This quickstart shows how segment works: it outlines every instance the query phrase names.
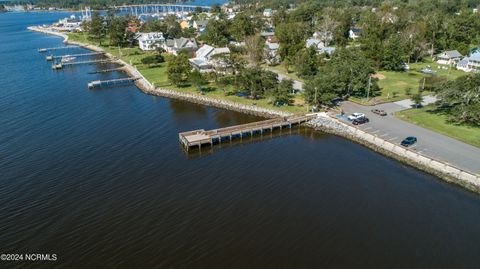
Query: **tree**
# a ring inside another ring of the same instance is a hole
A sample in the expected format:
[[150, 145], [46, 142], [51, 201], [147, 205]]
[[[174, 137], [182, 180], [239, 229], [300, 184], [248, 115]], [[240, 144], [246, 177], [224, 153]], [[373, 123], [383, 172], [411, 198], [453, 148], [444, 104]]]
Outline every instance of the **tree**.
[[390, 37], [384, 47], [383, 53], [381, 61], [381, 66], [384, 70], [399, 71], [403, 71], [405, 62], [404, 59], [408, 57], [406, 57], [405, 47], [398, 35], [393, 35], [395, 36]]
[[312, 47], [302, 49], [301, 51], [297, 53], [296, 58], [296, 66], [297, 74], [301, 77], [315, 76], [318, 71], [319, 63], [320, 62], [318, 53], [315, 46], [310, 46]]
[[437, 87], [437, 97], [440, 99], [437, 103], [437, 108], [446, 112], [452, 121], [456, 123], [480, 126], [480, 74], [471, 74], [471, 75], [460, 77], [453, 81], [448, 81]]
[[228, 29], [229, 29], [229, 25], [228, 21], [220, 19], [218, 20], [210, 19], [212, 20], [209, 20], [207, 25], [205, 29], [205, 33], [201, 36], [202, 39], [209, 44], [216, 46], [226, 46], [228, 43], [230, 39], [230, 35]]
[[203, 74], [196, 70], [195, 70], [190, 73], [189, 78], [190, 82], [200, 91], [202, 86], [207, 84], [207, 81]]
[[247, 36], [245, 39], [245, 51], [247, 55], [248, 60], [252, 63], [257, 63], [261, 61], [263, 56], [263, 51], [265, 43], [265, 40], [261, 36], [257, 34], [258, 35]]
[[293, 58], [297, 52], [301, 50], [305, 45], [305, 40], [306, 26], [302, 23], [280, 23], [276, 28], [275, 33], [280, 42], [279, 53], [280, 57], [284, 60], [288, 58]]
[[103, 18], [98, 11], [94, 11], [92, 14], [91, 19], [89, 26], [89, 34], [93, 40], [99, 41], [101, 43], [102, 40], [105, 36], [104, 22]]
[[126, 30], [125, 30], [128, 25], [128, 21], [123, 17], [113, 17], [108, 28], [108, 33], [110, 41], [110, 44], [114, 46], [123, 46], [127, 42], [126, 37], [127, 37], [126, 32]]
[[191, 67], [189, 63], [187, 55], [183, 53], [179, 53], [179, 55], [177, 56], [172, 57], [172, 58], [168, 63], [167, 68], [167, 72], [168, 78], [171, 82], [173, 84], [177, 86], [183, 86], [188, 81], [191, 70]]
[[256, 31], [254, 21], [249, 16], [242, 12], [242, 13], [237, 14], [233, 20], [232, 24], [230, 26], [230, 32], [233, 38], [238, 41], [240, 40], [244, 40], [246, 36], [250, 36], [255, 34]]
[[414, 107], [417, 108], [418, 108], [422, 106], [423, 98], [422, 93], [420, 92], [417, 93], [411, 96], [411, 100], [414, 104]]
[[146, 65], [150, 65], [157, 64], [161, 63], [165, 61], [163, 56], [160, 54], [157, 54], [153, 55], [147, 56], [141, 59], [141, 63]]
[[283, 105], [281, 104], [289, 105], [293, 104], [294, 101], [292, 95], [293, 90], [294, 92], [293, 85], [293, 81], [288, 79], [284, 79], [278, 83], [277, 87], [273, 89], [270, 93], [271, 96], [273, 100], [273, 104], [276, 105]]
[[274, 72], [264, 70], [258, 66], [248, 68], [243, 68], [237, 76], [237, 84], [240, 90], [249, 94], [251, 98], [256, 99], [266, 94], [269, 95], [271, 91], [275, 89], [278, 83], [277, 78], [277, 74], [273, 73]]

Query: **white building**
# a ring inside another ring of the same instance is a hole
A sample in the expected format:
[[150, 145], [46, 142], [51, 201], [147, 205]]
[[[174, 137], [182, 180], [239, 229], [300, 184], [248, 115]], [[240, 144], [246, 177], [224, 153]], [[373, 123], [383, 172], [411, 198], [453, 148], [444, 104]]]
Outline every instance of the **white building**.
[[213, 56], [221, 54], [229, 54], [230, 52], [229, 48], [226, 47], [222, 48], [215, 48], [211, 46], [207, 45], [203, 45], [200, 49], [197, 50], [195, 58], [189, 59], [191, 66], [201, 72], [207, 72], [218, 71], [225, 72], [228, 67], [226, 63], [220, 59], [215, 58]]
[[355, 28], [353, 28], [349, 30], [349, 38], [355, 40], [357, 40], [361, 35], [361, 31], [362, 33], [361, 29]]
[[263, 16], [267, 18], [270, 18], [273, 14], [273, 13], [272, 9], [268, 8], [263, 11]]
[[437, 55], [436, 54], [436, 59], [437, 63], [446, 65], [455, 64], [461, 60], [462, 56], [457, 50], [452, 50], [450, 51], [444, 51], [444, 52]]
[[139, 45], [140, 49], [146, 51], [150, 50], [154, 50], [158, 47], [162, 46], [165, 42], [165, 39], [162, 32], [151, 32], [149, 33], [141, 33], [138, 38]]
[[480, 69], [480, 51], [477, 51], [472, 53], [469, 57], [465, 57], [460, 61], [457, 64], [457, 69], [467, 72], [479, 71]]
[[165, 50], [168, 53], [172, 54], [177, 55], [178, 51], [183, 50], [190, 51], [192, 52], [198, 49], [197, 41], [193, 38], [188, 38], [180, 37], [182, 38], [174, 39], [167, 39], [165, 43], [162, 46]]

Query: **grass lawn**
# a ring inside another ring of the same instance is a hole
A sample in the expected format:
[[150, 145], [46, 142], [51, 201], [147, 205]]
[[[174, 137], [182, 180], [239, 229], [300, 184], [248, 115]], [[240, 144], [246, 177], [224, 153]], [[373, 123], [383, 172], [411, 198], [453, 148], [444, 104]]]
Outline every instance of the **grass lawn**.
[[[386, 102], [392, 102], [410, 98], [410, 96], [406, 95], [406, 89], [411, 88], [411, 94], [417, 93], [423, 78], [430, 76], [422, 73], [420, 71], [425, 68], [429, 68], [435, 71], [437, 76], [443, 76], [451, 80], [455, 79], [461, 76], [468, 75], [465, 72], [453, 69], [448, 70], [447, 66], [437, 64], [428, 59], [424, 62], [420, 63], [410, 63], [410, 70], [406, 72], [382, 71], [377, 72], [379, 79], [378, 85], [382, 88], [381, 95], [367, 100], [360, 98], [351, 98], [352, 101], [363, 104], [369, 105]], [[429, 92], [424, 92], [424, 94], [429, 94]]]
[[[183, 92], [186, 92], [200, 95], [198, 89], [192, 86], [182, 87], [177, 87], [169, 82], [167, 74], [167, 63], [165, 62], [160, 64], [149, 66], [141, 64], [141, 59], [156, 52], [146, 52], [142, 51], [138, 48], [121, 48], [108, 46], [108, 42], [102, 42], [101, 47], [107, 52], [121, 59], [135, 67], [141, 72], [143, 76], [155, 86]], [[268, 103], [269, 101], [265, 98], [257, 100], [253, 100], [233, 95], [225, 95], [224, 91], [212, 81], [206, 86], [213, 87], [214, 91], [207, 91], [204, 95], [223, 100], [227, 100], [246, 105], [251, 105], [256, 102], [256, 106], [276, 110], [294, 113], [308, 112], [306, 106], [303, 106], [304, 102], [303, 96], [294, 94], [295, 106], [286, 106], [276, 107]], [[71, 33], [69, 36], [69, 40], [100, 46], [99, 42], [94, 42], [88, 39], [86, 34]]]
[[447, 116], [443, 114], [439, 113], [435, 113], [430, 110], [434, 107], [428, 106], [423, 108], [417, 109], [411, 109], [399, 112], [395, 114], [398, 118], [437, 132], [451, 137], [464, 142], [475, 146], [480, 148], [480, 127], [472, 127], [452, 124], [447, 121]]
[[278, 65], [272, 66], [264, 64], [263, 63], [262, 67], [268, 70], [284, 75], [293, 80], [296, 80], [301, 82], [305, 82], [303, 78], [298, 77], [294, 71], [291, 71], [287, 73], [284, 66], [282, 65]]

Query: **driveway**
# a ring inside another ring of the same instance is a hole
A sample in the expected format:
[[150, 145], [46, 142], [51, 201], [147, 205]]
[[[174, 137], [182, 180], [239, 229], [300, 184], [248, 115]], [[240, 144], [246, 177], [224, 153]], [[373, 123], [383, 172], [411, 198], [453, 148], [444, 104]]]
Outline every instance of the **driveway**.
[[303, 92], [303, 83], [297, 80], [294, 80], [287, 76], [282, 74], [275, 70], [271, 69], [272, 70], [268, 69], [271, 71], [275, 73], [277, 73], [278, 77], [279, 82], [280, 81], [285, 79], [289, 79], [293, 81], [293, 88], [298, 91]]
[[[372, 106], [364, 106], [348, 101], [342, 103], [341, 107], [346, 114], [357, 112], [363, 113], [370, 119], [369, 123], [361, 125], [361, 129], [395, 143], [400, 143], [406, 136], [413, 136], [417, 137], [418, 141], [412, 148], [417, 151], [433, 158], [444, 161], [474, 173], [480, 174], [480, 148], [475, 147], [452, 138], [404, 121], [393, 116], [393, 113], [399, 111], [406, 109], [404, 105], [396, 103], [389, 103]], [[383, 117], [375, 114], [370, 111], [374, 108], [383, 109], [389, 114]]]

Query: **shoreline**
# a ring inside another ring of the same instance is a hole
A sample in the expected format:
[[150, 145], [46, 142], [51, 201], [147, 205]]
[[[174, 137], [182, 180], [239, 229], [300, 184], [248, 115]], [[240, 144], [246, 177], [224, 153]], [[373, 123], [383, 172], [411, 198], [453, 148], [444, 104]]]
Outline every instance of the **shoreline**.
[[[438, 177], [444, 181], [451, 183], [480, 195], [480, 176], [442, 161], [437, 160], [391, 143], [376, 136], [365, 132], [341, 122], [326, 113], [319, 113], [319, 118], [312, 121], [307, 125], [317, 130], [340, 136], [359, 144], [363, 145], [376, 152], [410, 166]], [[203, 105], [269, 118], [289, 116], [294, 114], [286, 112], [252, 106], [239, 104], [231, 101], [221, 100], [215, 98], [167, 89], [154, 87], [138, 70], [129, 64], [107, 52], [100, 47], [69, 40], [68, 35], [43, 28], [44, 27], [30, 26], [29, 30], [62, 37], [65, 44], [76, 45], [86, 49], [98, 52], [105, 52], [106, 57], [118, 63], [123, 64], [123, 69], [129, 76], [141, 78], [134, 83], [145, 94], [181, 100]]]

